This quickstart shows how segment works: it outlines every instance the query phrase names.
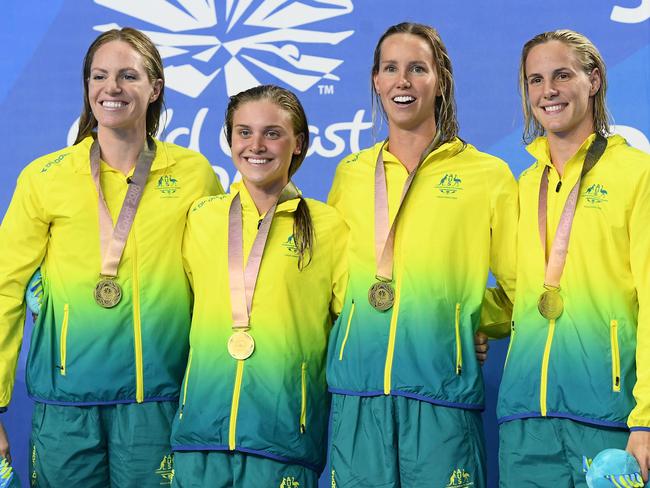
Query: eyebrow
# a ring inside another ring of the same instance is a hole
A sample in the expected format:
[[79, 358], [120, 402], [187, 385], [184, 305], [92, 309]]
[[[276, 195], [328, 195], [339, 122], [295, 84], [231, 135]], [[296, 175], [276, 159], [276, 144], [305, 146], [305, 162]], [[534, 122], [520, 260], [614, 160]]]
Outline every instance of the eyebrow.
[[[553, 70], [553, 74], [555, 74], [562, 71], [571, 71], [571, 68], [567, 67], [561, 67]], [[539, 76], [543, 77], [544, 76], [540, 73], [532, 73], [526, 75], [526, 79], [533, 77]]]
[[[412, 60], [407, 62], [407, 64], [427, 64], [427, 61], [418, 59], [416, 60]], [[380, 64], [384, 64], [389, 63], [397, 64], [399, 62], [396, 60], [382, 60], [381, 59]]]
[[[282, 126], [278, 125], [270, 125], [268, 126], [264, 126], [263, 129], [274, 129], [285, 130]], [[235, 124], [234, 127], [246, 128], [250, 128], [251, 127], [247, 124]]]
[[[139, 70], [135, 67], [124, 67], [126, 68], [122, 68], [117, 72], [121, 73], [127, 71], [135, 71], [137, 72]], [[99, 67], [91, 67], [90, 72], [97, 71], [101, 71], [99, 72], [107, 73], [108, 71], [107, 69]]]

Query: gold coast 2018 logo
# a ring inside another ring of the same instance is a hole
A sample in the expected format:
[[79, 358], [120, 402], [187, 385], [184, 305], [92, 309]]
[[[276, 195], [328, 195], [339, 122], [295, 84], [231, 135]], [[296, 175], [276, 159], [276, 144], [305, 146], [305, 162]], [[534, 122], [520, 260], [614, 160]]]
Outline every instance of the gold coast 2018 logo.
[[[229, 96], [259, 84], [258, 73], [265, 75], [264, 83], [273, 80], [303, 92], [324, 80], [340, 80], [334, 71], [344, 61], [324, 54], [327, 46], [337, 45], [353, 34], [352, 30], [329, 32], [305, 27], [351, 13], [353, 9], [352, 0], [287, 1], [265, 0], [237, 0], [219, 1], [215, 6], [215, 0], [95, 0], [96, 4], [144, 22], [146, 26], [156, 26], [152, 29], [138, 25], [156, 44], [165, 63], [166, 86], [189, 97], [198, 98], [218, 76], [224, 76]], [[93, 26], [99, 32], [121, 27], [117, 22]], [[320, 45], [326, 47], [317, 54], [313, 51]]]

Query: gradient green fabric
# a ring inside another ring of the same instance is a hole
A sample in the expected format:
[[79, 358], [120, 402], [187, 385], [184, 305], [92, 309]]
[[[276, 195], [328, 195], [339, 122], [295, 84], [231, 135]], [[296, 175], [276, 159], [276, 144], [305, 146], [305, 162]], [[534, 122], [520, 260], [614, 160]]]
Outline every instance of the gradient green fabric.
[[418, 488], [428, 486], [451, 488], [486, 488], [485, 450], [481, 412], [445, 407], [399, 396], [364, 397], [349, 395], [332, 395], [331, 445], [330, 449], [331, 487], [336, 488]]
[[69, 488], [73, 487], [94, 488], [118, 487], [123, 488], [156, 488], [170, 485], [173, 474], [173, 462], [169, 441], [171, 422], [177, 406], [175, 402], [149, 402], [142, 404], [122, 404], [79, 407], [36, 403], [32, 418], [32, 429], [30, 447], [30, 480], [26, 486], [42, 488]]
[[253, 299], [250, 333], [257, 344], [253, 355], [245, 361], [236, 361], [228, 354], [227, 343], [233, 331], [228, 271], [228, 213], [233, 196], [239, 192], [242, 206], [244, 259], [248, 257], [261, 217], [244, 185], [239, 183], [232, 186], [230, 194], [199, 200], [190, 212], [183, 245], [183, 255], [195, 296], [190, 339], [191, 350], [183, 386], [180, 409], [173, 426], [172, 443], [174, 450], [225, 450], [256, 454], [292, 464], [301, 464], [320, 472], [325, 462], [329, 400], [325, 377], [326, 346], [333, 319], [340, 310], [347, 280], [347, 228], [336, 211], [322, 203], [306, 199], [315, 232], [313, 252], [310, 263], [302, 271], [297, 268], [298, 256], [293, 237], [294, 213], [300, 199], [296, 198], [279, 204], [268, 235]]
[[283, 463], [262, 457], [235, 452], [199, 452], [177, 452], [174, 456], [175, 472], [172, 486], [176, 488], [245, 488], [258, 487], [281, 488], [318, 488], [318, 475], [313, 471], [303, 466]]
[[630, 147], [620, 136], [609, 137], [605, 154], [582, 181], [565, 266], [560, 285], [565, 310], [553, 326], [538, 313], [537, 301], [544, 288], [545, 258], [538, 231], [538, 202], [540, 182], [545, 165], [550, 168], [549, 175], [547, 235], [551, 242], [565, 202], [580, 173], [587, 149], [594, 138], [592, 134], [566, 164], [562, 184], [550, 161], [548, 144], [545, 138], [536, 139], [527, 149], [537, 160], [520, 178], [519, 258], [514, 316], [514, 332], [499, 394], [498, 413], [501, 422], [519, 418], [546, 416], [569, 418], [598, 425], [650, 429], [650, 281], [650, 155]]
[[587, 488], [585, 473], [585, 458], [590, 463], [599, 452], [607, 448], [625, 449], [627, 443], [628, 433], [618, 429], [598, 427], [573, 421], [569, 419], [555, 418], [546, 419], [528, 418], [505, 423], [500, 426], [499, 435], [499, 479], [501, 488], [532, 488], [543, 487], [566, 488]]
[[[351, 230], [350, 247], [350, 282], [343, 310], [332, 332], [328, 356], [328, 385], [333, 393], [368, 396], [386, 394], [401, 395], [437, 404], [463, 408], [482, 409], [484, 401], [482, 373], [474, 354], [473, 337], [481, 324], [492, 337], [508, 334], [510, 321], [508, 297], [514, 296], [516, 249], [517, 193], [515, 181], [506, 163], [456, 139], [439, 147], [426, 158], [414, 179], [396, 227], [393, 274], [397, 300], [391, 310], [379, 313], [368, 303], [368, 289], [376, 280], [374, 229], [374, 172], [381, 143], [345, 158], [338, 167], [328, 202], [342, 213]], [[408, 174], [406, 168], [389, 152], [384, 150], [390, 221], [394, 220], [403, 186]], [[490, 268], [503, 288], [486, 292], [486, 284]]]
[[[156, 142], [156, 157], [119, 267], [117, 282], [122, 286], [123, 298], [116, 307], [106, 310], [95, 303], [93, 293], [101, 268], [98, 215], [98, 194], [90, 174], [89, 149], [92, 141], [90, 137], [76, 145], [39, 158], [25, 168], [18, 179], [16, 190], [0, 229], [0, 355], [0, 406], [8, 405], [13, 385], [17, 358], [22, 338], [25, 313], [24, 292], [29, 279], [40, 264], [44, 280], [43, 307], [33, 330], [27, 368], [27, 383], [30, 396], [38, 401], [65, 404], [92, 404], [177, 399], [188, 351], [187, 338], [189, 331], [191, 292], [182, 266], [181, 243], [187, 211], [194, 200], [202, 196], [223, 191], [206, 159], [198, 153], [168, 143]], [[128, 185], [126, 176], [101, 162], [101, 179], [104, 194], [114, 222], [121, 207]]]

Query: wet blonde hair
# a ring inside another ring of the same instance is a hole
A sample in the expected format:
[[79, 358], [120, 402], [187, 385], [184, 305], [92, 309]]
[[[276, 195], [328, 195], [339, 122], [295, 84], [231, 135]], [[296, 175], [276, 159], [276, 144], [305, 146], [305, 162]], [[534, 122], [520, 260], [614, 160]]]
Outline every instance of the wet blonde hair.
[[533, 47], [552, 41], [559, 41], [571, 48], [582, 69], [587, 75], [591, 75], [594, 69], [598, 69], [601, 83], [598, 91], [593, 97], [593, 117], [594, 131], [604, 136], [610, 132], [610, 123], [611, 117], [606, 105], [606, 93], [607, 89], [606, 68], [603, 58], [593, 43], [584, 35], [568, 29], [562, 29], [539, 34], [526, 42], [522, 50], [519, 72], [519, 86], [522, 99], [522, 106], [524, 117], [524, 126], [523, 139], [526, 145], [536, 138], [545, 134], [543, 126], [534, 118], [530, 104], [525, 65], [528, 56]]
[[88, 98], [90, 73], [93, 60], [97, 50], [105, 44], [114, 41], [121, 41], [130, 45], [142, 58], [144, 67], [148, 78], [152, 85], [158, 80], [162, 80], [159, 97], [148, 105], [146, 116], [146, 134], [154, 138], [158, 130], [161, 112], [164, 105], [164, 73], [163, 64], [159, 53], [153, 42], [144, 33], [129, 27], [125, 27], [121, 29], [113, 29], [100, 34], [89, 47], [83, 62], [83, 77], [84, 97], [83, 108], [80, 118], [78, 131], [75, 144], [92, 134], [98, 123], [92, 112]]
[[458, 136], [459, 129], [454, 91], [455, 91], [451, 61], [446, 48], [437, 30], [430, 26], [411, 22], [404, 22], [389, 27], [380, 38], [375, 48], [373, 58], [373, 64], [371, 72], [371, 87], [373, 107], [373, 121], [375, 117], [375, 107], [380, 107], [383, 116], [385, 117], [385, 112], [378, 94], [374, 85], [374, 76], [379, 72], [381, 55], [381, 46], [385, 39], [395, 34], [409, 34], [423, 39], [430, 46], [433, 56], [433, 64], [437, 75], [440, 92], [435, 101], [435, 110], [436, 126], [440, 136], [440, 144], [448, 142]]
[[[224, 131], [229, 147], [232, 147], [233, 121], [235, 112], [244, 104], [253, 101], [266, 100], [273, 103], [289, 115], [291, 120], [294, 136], [300, 136], [300, 150], [299, 154], [293, 154], [288, 173], [289, 180], [296, 173], [306, 156], [309, 145], [309, 128], [304, 108], [295, 94], [287, 89], [274, 85], [262, 85], [248, 89], [230, 97], [226, 110]], [[304, 198], [300, 195], [300, 200], [294, 215], [293, 235], [298, 254], [298, 266], [302, 271], [311, 261], [312, 253], [315, 236], [313, 225], [308, 206]]]

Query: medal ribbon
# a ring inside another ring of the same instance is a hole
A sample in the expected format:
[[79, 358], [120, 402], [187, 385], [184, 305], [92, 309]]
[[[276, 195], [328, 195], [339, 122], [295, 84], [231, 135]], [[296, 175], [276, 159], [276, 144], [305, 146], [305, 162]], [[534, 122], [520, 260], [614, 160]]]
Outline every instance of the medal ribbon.
[[90, 149], [90, 158], [91, 172], [98, 194], [100, 245], [102, 260], [100, 275], [113, 278], [117, 276], [119, 264], [125, 248], [127, 239], [135, 217], [151, 168], [156, 153], [154, 140], [149, 140], [139, 155], [136, 164], [134, 173], [130, 181], [117, 221], [114, 226], [100, 183], [100, 147], [96, 138]]
[[240, 192], [232, 199], [229, 211], [228, 238], [228, 263], [233, 324], [233, 330], [248, 330], [250, 326], [250, 317], [254, 292], [261, 264], [262, 257], [277, 205], [299, 196], [299, 191], [290, 180], [287, 185], [283, 188], [277, 201], [266, 213], [260, 225], [244, 268], [243, 247], [243, 225]]
[[548, 259], [546, 259], [547, 208], [548, 192], [548, 177], [549, 167], [546, 166], [541, 177], [538, 204], [538, 222], [540, 238], [546, 261], [546, 266], [544, 287], [559, 289], [560, 281], [566, 261], [571, 230], [576, 209], [580, 185], [583, 177], [591, 170], [601, 157], [607, 147], [607, 139], [598, 133], [587, 151], [580, 176], [568, 196], [563, 209], [553, 240]]
[[375, 171], [375, 249], [377, 268], [376, 279], [385, 282], [392, 282], [394, 251], [394, 244], [397, 221], [407, 195], [418, 169], [426, 158], [438, 145], [439, 133], [423, 152], [417, 165], [409, 174], [403, 188], [398, 208], [393, 223], [389, 229], [389, 216], [387, 187], [383, 157], [383, 152], [386, 142], [381, 147], [378, 154]]

